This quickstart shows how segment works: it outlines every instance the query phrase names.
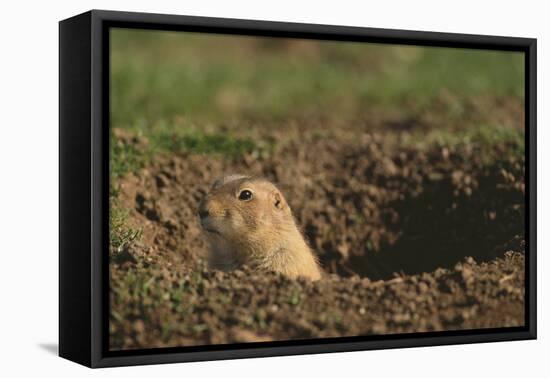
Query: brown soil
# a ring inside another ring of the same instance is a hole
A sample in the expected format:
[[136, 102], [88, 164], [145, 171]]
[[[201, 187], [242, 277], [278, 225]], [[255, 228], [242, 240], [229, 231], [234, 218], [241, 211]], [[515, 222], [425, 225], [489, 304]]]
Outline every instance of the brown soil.
[[[508, 156], [506, 144], [484, 146], [465, 144], [411, 148], [394, 134], [340, 134], [337, 141], [312, 132], [302, 135], [296, 129], [270, 133], [277, 147], [271, 154], [252, 153], [234, 160], [210, 155], [186, 154], [156, 157], [151, 164], [137, 174], [130, 174], [120, 182], [120, 203], [130, 211], [129, 224], [143, 230], [142, 238], [116, 253], [112, 252], [110, 275], [111, 295], [110, 344], [112, 349], [124, 349], [393, 333], [517, 326], [524, 325], [524, 162]], [[246, 268], [231, 273], [209, 270], [201, 259], [207, 247], [201, 234], [196, 215], [197, 205], [216, 176], [231, 172], [263, 175], [279, 184], [311, 246], [317, 252], [328, 275], [319, 282], [293, 281], [274, 274], [256, 274]]]

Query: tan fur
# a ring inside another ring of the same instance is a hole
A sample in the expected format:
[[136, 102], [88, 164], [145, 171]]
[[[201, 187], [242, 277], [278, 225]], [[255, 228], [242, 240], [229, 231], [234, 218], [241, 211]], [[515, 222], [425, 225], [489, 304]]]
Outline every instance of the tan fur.
[[[213, 267], [224, 270], [231, 270], [245, 264], [259, 271], [276, 271], [293, 278], [301, 276], [314, 280], [321, 278], [321, 270], [314, 254], [309, 247], [297, 227], [290, 209], [284, 197], [277, 187], [267, 180], [238, 175], [230, 175], [218, 179], [200, 205], [199, 212], [202, 227], [211, 247], [210, 263]], [[239, 195], [244, 190], [252, 191], [252, 198], [247, 201], [240, 200]]]

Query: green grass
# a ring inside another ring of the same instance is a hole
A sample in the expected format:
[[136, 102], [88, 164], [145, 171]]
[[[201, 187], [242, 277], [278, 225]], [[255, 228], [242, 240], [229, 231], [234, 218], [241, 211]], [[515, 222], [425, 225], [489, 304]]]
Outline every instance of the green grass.
[[477, 96], [511, 96], [522, 101], [524, 90], [524, 61], [521, 53], [441, 48], [382, 45], [345, 42], [313, 41], [196, 34], [115, 29], [111, 37], [111, 64], [112, 126], [143, 129], [153, 127], [159, 121], [171, 123], [174, 118], [183, 117], [190, 122], [219, 124], [232, 120], [277, 120], [314, 115], [354, 119], [361, 116], [366, 110], [392, 111], [399, 110], [406, 112], [416, 108], [425, 109], [443, 92], [459, 102]]
[[[111, 137], [110, 142], [111, 143], [110, 150], [110, 174], [112, 179], [117, 179], [130, 172], [136, 172], [143, 167], [146, 162], [150, 159], [150, 154], [146, 151], [139, 150], [136, 145], [119, 141]], [[114, 190], [112, 186], [111, 191]]]
[[215, 133], [209, 133], [190, 127], [172, 127], [168, 124], [164, 126], [150, 129], [135, 131], [138, 137], [145, 136], [148, 142], [141, 146], [134, 143], [128, 143], [111, 136], [110, 149], [110, 169], [111, 179], [115, 181], [128, 173], [137, 172], [151, 161], [152, 157], [161, 153], [180, 153], [184, 152], [217, 155], [225, 158], [234, 159], [248, 153], [254, 153], [258, 155], [268, 154], [275, 148], [273, 144], [265, 141], [261, 142], [246, 137], [242, 138], [232, 136], [228, 134], [219, 132]]
[[511, 150], [521, 155], [525, 154], [525, 134], [524, 130], [516, 128], [510, 128], [488, 125], [478, 125], [480, 126], [459, 130], [435, 129], [425, 133], [413, 133], [403, 140], [403, 144], [409, 146], [413, 146], [417, 148], [426, 148], [435, 145], [443, 147], [455, 147], [459, 145], [475, 144], [489, 147], [501, 144], [513, 147]]
[[129, 227], [127, 224], [128, 213], [117, 204], [115, 199], [111, 198], [111, 204], [109, 218], [110, 241], [111, 253], [112, 257], [115, 257], [123, 252], [125, 247], [130, 243], [141, 238], [142, 230]]
[[212, 134], [189, 132], [181, 132], [179, 133], [161, 133], [155, 134], [152, 139], [152, 144], [158, 149], [171, 152], [177, 152], [186, 151], [195, 153], [210, 154], [218, 154], [227, 157], [236, 157], [253, 151], [257, 148], [255, 143], [249, 138], [233, 138], [227, 135], [221, 134]]
[[[525, 132], [523, 129], [502, 127], [490, 125], [481, 125], [461, 130], [437, 129], [431, 130], [427, 133], [417, 133], [405, 134], [400, 142], [402, 146], [427, 151], [435, 147], [456, 149], [468, 146], [476, 149], [480, 161], [486, 167], [498, 165], [502, 162], [503, 158], [507, 160], [523, 161], [525, 157]], [[506, 151], [504, 157], [502, 154], [504, 150]]]

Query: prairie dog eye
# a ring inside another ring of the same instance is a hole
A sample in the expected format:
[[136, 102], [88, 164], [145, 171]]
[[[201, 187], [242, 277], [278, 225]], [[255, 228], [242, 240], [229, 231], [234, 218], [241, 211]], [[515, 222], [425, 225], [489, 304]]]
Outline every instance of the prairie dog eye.
[[242, 201], [248, 201], [252, 199], [253, 195], [253, 194], [250, 190], [246, 189], [245, 189], [241, 191], [238, 196], [238, 199]]

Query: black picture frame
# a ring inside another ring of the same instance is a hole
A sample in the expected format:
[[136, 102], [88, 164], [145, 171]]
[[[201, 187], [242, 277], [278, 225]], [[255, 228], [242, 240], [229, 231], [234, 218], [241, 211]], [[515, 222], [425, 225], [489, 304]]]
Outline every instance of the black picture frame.
[[[336, 26], [153, 14], [93, 10], [59, 22], [59, 187], [59, 355], [89, 367], [100, 367], [287, 355], [471, 343], [536, 339], [536, 39]], [[141, 350], [108, 351], [108, 197], [109, 47], [108, 30], [112, 27], [125, 27], [147, 29], [264, 36], [291, 37], [412, 45], [519, 51], [525, 54], [526, 194], [526, 296], [525, 305], [526, 323], [524, 327], [374, 336], [347, 337], [327, 339], [184, 347]]]

